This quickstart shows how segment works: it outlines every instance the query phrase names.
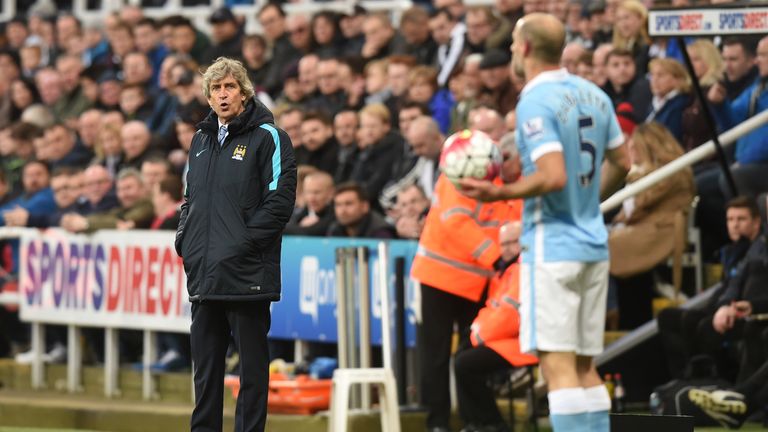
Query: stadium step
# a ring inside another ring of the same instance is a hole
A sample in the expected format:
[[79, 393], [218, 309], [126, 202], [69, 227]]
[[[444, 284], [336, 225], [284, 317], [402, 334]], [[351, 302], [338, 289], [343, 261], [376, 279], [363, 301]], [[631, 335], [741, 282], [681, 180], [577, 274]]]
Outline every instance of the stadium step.
[[[189, 373], [168, 373], [158, 375], [158, 399], [154, 401], [141, 401], [141, 376], [139, 372], [126, 368], [120, 371], [121, 396], [109, 400], [102, 395], [103, 369], [96, 367], [83, 368], [83, 391], [75, 394], [65, 393], [66, 370], [64, 365], [47, 365], [46, 370], [46, 389], [35, 391], [30, 386], [30, 366], [20, 365], [9, 359], [0, 359], [0, 426], [69, 429], [83, 429], [102, 432], [160, 432], [188, 430], [189, 416], [192, 408], [191, 395], [191, 379]], [[274, 432], [326, 432], [328, 425], [327, 411], [314, 416], [269, 414], [266, 431]], [[380, 421], [378, 413], [353, 412], [350, 417], [349, 430], [357, 432], [380, 432]], [[404, 409], [401, 413], [401, 431], [406, 432], [420, 432], [424, 430], [425, 415], [423, 411]], [[232, 430], [234, 423], [234, 402], [230, 392], [225, 392], [224, 430]], [[522, 428], [527, 407], [524, 399], [514, 399], [517, 422], [516, 430]], [[501, 399], [497, 402], [502, 413], [509, 413], [509, 399]], [[457, 430], [462, 427], [455, 411], [451, 425]]]

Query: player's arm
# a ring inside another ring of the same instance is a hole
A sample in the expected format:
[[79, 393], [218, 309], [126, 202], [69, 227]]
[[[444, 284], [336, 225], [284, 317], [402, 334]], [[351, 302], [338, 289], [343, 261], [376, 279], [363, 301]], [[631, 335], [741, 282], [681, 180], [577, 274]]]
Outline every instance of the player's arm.
[[601, 200], [606, 199], [619, 189], [623, 183], [631, 165], [626, 143], [606, 151], [606, 157], [602, 166], [600, 190], [600, 194]]
[[535, 162], [537, 169], [530, 175], [522, 177], [515, 182], [498, 187], [490, 183], [468, 178], [460, 180], [464, 193], [473, 198], [485, 201], [493, 201], [532, 197], [562, 190], [566, 183], [567, 177], [563, 155], [561, 151], [551, 151], [540, 156]]

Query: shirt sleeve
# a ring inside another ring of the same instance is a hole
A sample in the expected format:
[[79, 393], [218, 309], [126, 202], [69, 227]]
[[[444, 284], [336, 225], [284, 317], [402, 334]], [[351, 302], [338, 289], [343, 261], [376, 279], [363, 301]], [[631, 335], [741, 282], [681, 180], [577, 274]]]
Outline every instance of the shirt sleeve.
[[521, 139], [524, 141], [526, 147], [530, 149], [530, 158], [534, 162], [539, 158], [544, 155], [551, 152], [563, 152], [563, 147], [558, 132], [556, 120], [552, 111], [546, 107], [537, 103], [526, 103], [518, 105], [517, 113]]

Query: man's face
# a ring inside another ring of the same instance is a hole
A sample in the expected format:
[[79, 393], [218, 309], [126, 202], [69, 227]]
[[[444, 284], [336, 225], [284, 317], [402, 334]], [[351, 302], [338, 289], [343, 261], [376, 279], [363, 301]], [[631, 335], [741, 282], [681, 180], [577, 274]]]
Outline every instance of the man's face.
[[495, 90], [500, 88], [507, 82], [509, 81], [509, 70], [507, 66], [494, 67], [496, 68], [485, 69], [480, 71], [480, 78], [483, 85], [490, 90]]
[[759, 42], [757, 49], [756, 63], [758, 67], [760, 76], [763, 77], [768, 77], [768, 39], [764, 38]]
[[191, 142], [194, 135], [197, 129], [191, 124], [181, 122], [177, 122], [175, 127], [177, 138], [181, 146], [184, 150], [188, 152], [191, 146]]
[[374, 144], [384, 137], [384, 136], [388, 131], [388, 125], [384, 124], [381, 119], [373, 115], [367, 114], [361, 114], [360, 123], [360, 129], [359, 136], [360, 140], [359, 145], [365, 147], [369, 146]]
[[177, 53], [189, 54], [191, 50], [194, 45], [196, 39], [196, 35], [194, 31], [190, 28], [186, 26], [176, 26], [173, 31], [173, 47]]
[[731, 82], [739, 80], [747, 74], [754, 64], [754, 59], [745, 52], [742, 45], [738, 44], [723, 45], [722, 54], [725, 66], [725, 75]]
[[330, 203], [333, 198], [333, 184], [323, 176], [309, 176], [304, 179], [302, 192], [307, 208], [316, 213], [321, 212]]
[[623, 86], [629, 83], [634, 78], [636, 70], [634, 60], [628, 56], [618, 56], [614, 55], [609, 58], [606, 69], [607, 75], [610, 82], [615, 86]]
[[584, 49], [578, 45], [573, 43], [567, 45], [563, 51], [561, 58], [561, 66], [566, 68], [569, 73], [575, 74], [578, 61], [580, 56], [584, 53]]
[[759, 232], [760, 226], [760, 217], [752, 217], [748, 208], [732, 207], [727, 210], [726, 216], [727, 228], [730, 240], [735, 242], [741, 237], [746, 237], [751, 240], [755, 238]]
[[355, 141], [357, 130], [357, 116], [354, 112], [348, 111], [337, 114], [334, 120], [334, 134], [336, 139], [341, 146], [345, 146], [352, 145]]
[[478, 10], [472, 10], [467, 13], [466, 18], [466, 25], [467, 31], [466, 35], [469, 42], [476, 45], [484, 43], [487, 38], [491, 35], [493, 29], [485, 12]]
[[50, 151], [49, 155], [51, 160], [56, 161], [61, 159], [67, 155], [74, 147], [74, 138], [71, 132], [69, 132], [66, 128], [59, 126], [45, 131], [45, 138], [48, 143], [48, 150]]
[[120, 203], [123, 208], [129, 208], [133, 206], [142, 199], [144, 198], [145, 193], [144, 187], [137, 178], [133, 176], [129, 176], [117, 181], [117, 196]]
[[395, 64], [397, 63], [388, 65], [387, 70], [387, 78], [390, 89], [395, 96], [399, 96], [405, 93], [408, 87], [408, 79], [409, 67], [403, 64]]
[[218, 81], [211, 81], [209, 88], [210, 94], [208, 101], [219, 118], [221, 122], [227, 124], [238, 115], [244, 111], [244, 105], [246, 97], [242, 93], [240, 86], [233, 76], [229, 75]]
[[258, 17], [258, 19], [264, 31], [265, 37], [270, 41], [274, 41], [284, 34], [285, 30], [285, 19], [279, 13], [276, 7], [269, 7], [262, 12]]
[[289, 40], [294, 47], [300, 50], [308, 49], [311, 41], [311, 37], [309, 23], [305, 17], [297, 16], [292, 16], [287, 23], [286, 28], [289, 34]]
[[331, 95], [339, 90], [338, 71], [338, 63], [334, 60], [326, 60], [318, 63], [317, 70], [317, 80], [319, 92], [325, 95]]
[[59, 209], [63, 209], [68, 207], [74, 203], [76, 197], [70, 189], [69, 180], [68, 176], [60, 175], [51, 179], [50, 186], [53, 191], [56, 204]]
[[404, 108], [400, 110], [398, 117], [398, 122], [401, 134], [407, 136], [410, 125], [415, 119], [422, 115], [421, 110], [415, 107], [409, 108]]
[[151, 78], [152, 70], [148, 60], [143, 54], [135, 53], [125, 57], [123, 65], [124, 80], [125, 84], [142, 84]]
[[98, 135], [101, 122], [101, 112], [94, 110], [83, 112], [83, 114], [78, 118], [78, 133], [85, 146], [92, 147]]
[[120, 92], [119, 105], [121, 110], [128, 115], [132, 115], [136, 113], [146, 101], [143, 92], [140, 88], [132, 87], [125, 88]]
[[28, 35], [27, 28], [21, 23], [16, 22], [12, 22], [7, 25], [6, 30], [6, 37], [10, 46], [16, 49], [20, 48], [24, 43]]
[[24, 168], [22, 176], [22, 181], [25, 192], [29, 194], [37, 192], [49, 186], [49, 172], [39, 163], [29, 163]]
[[430, 32], [428, 24], [428, 20], [423, 20], [423, 22], [409, 21], [401, 24], [400, 30], [407, 43], [414, 45], [420, 44], [426, 41], [430, 36]]
[[84, 196], [94, 205], [99, 203], [112, 187], [112, 182], [106, 169], [101, 166], [93, 166], [86, 169], [85, 173]]
[[451, 32], [454, 26], [454, 22], [448, 19], [445, 14], [441, 14], [429, 20], [429, 27], [433, 38], [438, 45], [444, 45], [450, 43]]
[[337, 194], [334, 200], [334, 207], [336, 218], [340, 225], [347, 227], [357, 224], [369, 211], [369, 205], [367, 201], [360, 200], [354, 191], [348, 191]]
[[134, 41], [137, 49], [141, 52], [146, 54], [147, 53], [154, 49], [158, 42], [158, 32], [150, 25], [142, 25], [134, 28]]
[[76, 21], [74, 17], [68, 16], [62, 16], [57, 20], [56, 25], [56, 29], [57, 45], [61, 47], [65, 45], [71, 39], [77, 36], [78, 30], [78, 26]]
[[509, 260], [520, 254], [521, 248], [519, 241], [521, 230], [519, 226], [507, 224], [505, 229], [501, 230], [499, 235], [499, 239], [502, 252], [502, 256], [505, 260]]
[[141, 171], [142, 177], [148, 190], [152, 190], [154, 186], [164, 180], [168, 174], [168, 169], [166, 164], [148, 161], [141, 164]]
[[49, 71], [43, 71], [37, 77], [36, 84], [42, 100], [44, 104], [51, 106], [61, 97], [63, 89], [61, 78], [57, 72]]
[[279, 127], [287, 133], [291, 140], [294, 148], [301, 146], [303, 144], [301, 128], [302, 122], [302, 114], [298, 111], [294, 111], [282, 115], [279, 120]]
[[121, 134], [123, 150], [127, 159], [130, 160], [140, 156], [146, 149], [149, 145], [150, 137], [147, 131], [136, 124], [128, 124], [124, 126]]
[[226, 21], [218, 23], [213, 23], [211, 27], [212, 27], [212, 38], [215, 43], [221, 43], [229, 40], [236, 35], [238, 29], [236, 23], [232, 21]]
[[421, 157], [434, 158], [439, 155], [440, 141], [438, 136], [436, 136], [425, 127], [423, 123], [417, 123], [410, 127], [406, 135], [406, 136], [414, 154]]
[[121, 85], [119, 81], [112, 80], [108, 80], [99, 84], [99, 99], [102, 104], [106, 106], [111, 107], [119, 104], [120, 100], [121, 90]]
[[305, 148], [310, 151], [315, 151], [321, 148], [332, 135], [333, 131], [329, 125], [325, 125], [322, 121], [315, 119], [304, 120], [301, 126], [302, 141]]
[[411, 186], [400, 192], [397, 197], [397, 207], [401, 216], [412, 218], [418, 218], [429, 206], [429, 201], [417, 187]]

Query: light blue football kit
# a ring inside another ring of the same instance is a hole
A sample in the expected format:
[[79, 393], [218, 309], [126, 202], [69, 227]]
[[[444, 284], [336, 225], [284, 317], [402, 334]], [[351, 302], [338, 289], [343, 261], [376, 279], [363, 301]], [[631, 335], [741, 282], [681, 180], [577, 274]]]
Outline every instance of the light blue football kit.
[[[622, 146], [623, 138], [610, 98], [594, 84], [562, 69], [540, 73], [524, 87], [517, 108], [517, 141], [524, 177], [537, 171], [536, 160], [550, 152], [561, 152], [568, 180], [562, 190], [524, 199], [520, 284], [521, 310], [520, 346], [524, 352], [572, 352], [584, 356], [594, 356], [602, 352], [608, 275], [608, 236], [600, 210], [600, 171], [606, 151]], [[555, 431], [608, 431], [610, 400], [604, 393], [604, 388], [564, 388], [549, 393], [551, 420]]]

